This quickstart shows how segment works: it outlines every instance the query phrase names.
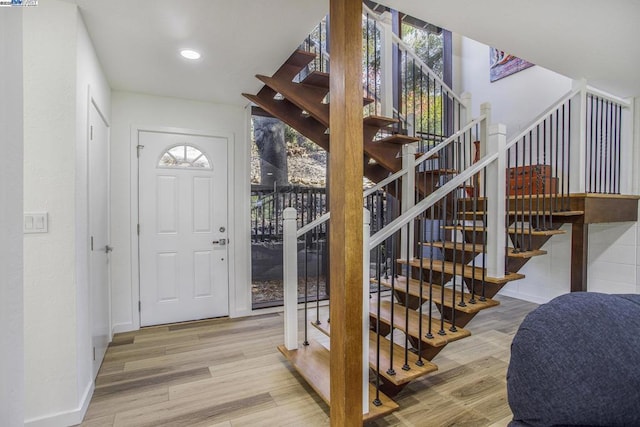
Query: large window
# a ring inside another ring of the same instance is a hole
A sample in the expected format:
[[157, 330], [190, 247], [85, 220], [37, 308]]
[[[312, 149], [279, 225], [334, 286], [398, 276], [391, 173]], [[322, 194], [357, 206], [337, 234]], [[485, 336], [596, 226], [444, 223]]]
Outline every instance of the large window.
[[[282, 211], [288, 207], [294, 207], [298, 212], [298, 223], [300, 227], [326, 212], [326, 171], [327, 153], [321, 148], [278, 120], [271, 117], [254, 115], [252, 120], [251, 183], [252, 188], [251, 203], [252, 293], [252, 305], [254, 309], [279, 305], [283, 304]], [[326, 239], [320, 239], [320, 243], [308, 244], [304, 242], [299, 242], [299, 294], [303, 295], [305, 286], [313, 298], [326, 299]]]

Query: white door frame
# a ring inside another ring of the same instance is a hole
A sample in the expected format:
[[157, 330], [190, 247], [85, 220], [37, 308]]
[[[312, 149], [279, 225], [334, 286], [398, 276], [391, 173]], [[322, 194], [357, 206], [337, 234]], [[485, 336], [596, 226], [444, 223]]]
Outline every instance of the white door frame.
[[130, 142], [131, 174], [130, 178], [131, 188], [130, 207], [131, 205], [130, 228], [131, 254], [131, 310], [134, 329], [140, 329], [140, 313], [139, 309], [140, 293], [140, 267], [138, 229], [139, 209], [139, 199], [138, 194], [139, 178], [138, 153], [139, 136], [140, 132], [174, 133], [204, 137], [225, 138], [228, 144], [227, 149], [227, 162], [229, 166], [227, 172], [227, 212], [228, 224], [227, 228], [229, 239], [228, 255], [229, 316], [233, 315], [235, 303], [235, 251], [236, 243], [234, 238], [235, 234], [235, 223], [232, 209], [236, 202], [233, 190], [234, 186], [234, 156], [235, 144], [233, 133], [213, 130], [200, 130], [174, 127], [146, 126], [135, 125], [131, 127]]

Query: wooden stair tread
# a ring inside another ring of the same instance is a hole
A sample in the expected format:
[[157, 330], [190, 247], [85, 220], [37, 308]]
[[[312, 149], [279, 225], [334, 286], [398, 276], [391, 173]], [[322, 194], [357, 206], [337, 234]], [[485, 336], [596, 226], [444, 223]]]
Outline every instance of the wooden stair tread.
[[[555, 230], [538, 230], [525, 228], [524, 233], [526, 234], [530, 234], [534, 236], [549, 236], [562, 234], [566, 234], [566, 231], [554, 229]], [[447, 230], [453, 230], [469, 232], [485, 232], [486, 228], [483, 226], [476, 226], [474, 231], [473, 227], [469, 226], [461, 227], [463, 226], [444, 226], [443, 228]], [[521, 234], [523, 231], [519, 228], [517, 229], [512, 227], [508, 229], [508, 234]]]
[[294, 66], [302, 69], [316, 58], [316, 54], [306, 51], [298, 49], [291, 54], [285, 62], [285, 64]]
[[[440, 169], [434, 169], [421, 171], [416, 173], [416, 175], [422, 175], [420, 174], [429, 175], [435, 175], [439, 176], [448, 175], [453, 175], [458, 173], [459, 172], [455, 169], [442, 168]], [[417, 180], [420, 178], [416, 178]], [[469, 188], [468, 185], [467, 188]]]
[[[584, 215], [584, 211], [577, 210], [573, 211], [567, 211], [531, 210], [533, 211], [525, 210], [520, 211], [510, 211], [506, 213], [510, 216], [525, 216], [525, 217], [542, 215], [543, 216], [553, 216], [562, 217], [579, 216]], [[460, 215], [473, 217], [474, 216], [484, 216], [486, 212], [482, 211], [469, 211], [471, 212], [460, 213]]]
[[[461, 292], [457, 291], [454, 298], [454, 291], [450, 288], [444, 288], [444, 302], [442, 299], [442, 286], [423, 282], [422, 293], [423, 301], [428, 301], [431, 286], [432, 302], [442, 305], [449, 308], [453, 307], [458, 311], [473, 314], [485, 309], [499, 305], [498, 301], [490, 299], [483, 301], [479, 301], [477, 293], [475, 302], [470, 302], [471, 296], [470, 292], [465, 292], [464, 297], [465, 306], [459, 306]], [[409, 294], [418, 297], [420, 296], [420, 281], [415, 279], [409, 279]], [[395, 279], [395, 287], [396, 291], [405, 292], [407, 288], [406, 280], [406, 276], [400, 276]], [[382, 279], [380, 284], [391, 289], [391, 279]]]
[[[259, 74], [255, 76], [266, 85], [276, 92], [280, 93], [284, 98], [288, 100], [320, 122], [326, 127], [329, 127], [329, 105], [318, 102], [318, 98], [324, 97], [323, 91], [319, 88], [315, 88], [308, 86], [304, 91], [310, 93], [315, 90], [314, 97], [309, 97], [303, 93], [301, 84], [287, 81], [283, 81], [277, 78], [267, 76]], [[315, 100], [310, 98], [316, 98]]]
[[[330, 405], [330, 355], [329, 350], [314, 340], [310, 340], [308, 346], [303, 346], [295, 350], [287, 350], [284, 345], [278, 346], [278, 350], [286, 357], [296, 370], [309, 384], [326, 403]], [[381, 392], [379, 393], [382, 404], [376, 407], [372, 402], [376, 392], [374, 386], [369, 384], [369, 412], [363, 415], [363, 421], [369, 421], [386, 415], [398, 409], [398, 404]]]
[[380, 116], [372, 115], [366, 116], [363, 121], [365, 125], [382, 128], [398, 123], [398, 119], [391, 118]]
[[300, 83], [310, 86], [319, 87], [325, 89], [329, 89], [329, 85], [330, 79], [328, 73], [317, 71], [313, 71], [304, 78]]
[[[433, 154], [423, 161], [439, 159], [440, 158], [439, 154], [435, 153], [437, 154]], [[417, 152], [414, 154], [416, 159], [417, 159], [423, 156], [427, 152]]]
[[375, 141], [375, 142], [380, 143], [386, 143], [401, 144], [401, 145], [420, 141], [420, 138], [411, 137], [406, 135], [398, 134], [394, 134]]
[[[468, 330], [458, 327], [456, 332], [452, 332], [450, 329], [452, 325], [448, 322], [444, 322], [444, 327], [445, 335], [438, 335], [441, 323], [441, 319], [432, 318], [432, 339], [425, 336], [429, 331], [429, 323], [428, 318], [424, 312], [421, 320], [418, 311], [410, 310], [406, 311], [404, 306], [397, 305], [394, 310], [393, 323], [395, 328], [400, 330], [430, 346], [435, 347], [441, 347], [451, 342], [470, 336], [471, 334]], [[380, 321], [385, 323], [391, 325], [391, 302], [383, 300], [380, 304]], [[377, 318], [378, 301], [373, 300], [370, 303], [370, 317]], [[409, 326], [407, 331], [405, 327], [406, 321], [406, 314], [408, 314]], [[422, 336], [419, 336], [419, 327], [421, 321], [422, 323]]]
[[[449, 241], [435, 241], [433, 242], [423, 242], [423, 246], [451, 250], [455, 248], [457, 250], [463, 250], [466, 252], [471, 252], [480, 253], [484, 251], [485, 246], [478, 244], [474, 245], [471, 243], [462, 243], [458, 242], [456, 243]], [[507, 256], [515, 258], [530, 258], [536, 256], [546, 255], [548, 251], [540, 250], [520, 251], [516, 253], [513, 253], [513, 248], [507, 248]], [[467, 230], [473, 231], [473, 227], [467, 227]]]
[[[423, 366], [417, 365], [418, 355], [410, 351], [406, 353], [409, 370], [402, 369], [404, 364], [405, 350], [403, 346], [393, 343], [393, 368], [396, 374], [392, 375], [388, 374], [387, 370], [391, 365], [390, 351], [391, 343], [387, 338], [381, 336], [380, 355], [380, 375], [395, 385], [399, 385], [404, 384], [421, 377], [438, 369], [437, 365], [422, 358]], [[369, 331], [369, 361], [370, 367], [375, 373], [377, 362], [376, 356], [377, 340], [378, 335], [373, 331]], [[314, 322], [310, 322], [313, 326], [328, 336], [330, 336], [330, 323], [326, 322], [319, 325]]]
[[[448, 274], [454, 274], [454, 264], [455, 266], [455, 274], [467, 278], [474, 278], [479, 281], [482, 280], [483, 268], [481, 267], [475, 267], [468, 265], [464, 265], [447, 261], [437, 260], [433, 260], [425, 258], [422, 263], [423, 269], [431, 269]], [[500, 285], [505, 284], [511, 281], [521, 279], [525, 277], [523, 274], [515, 273], [507, 273], [504, 277], [500, 278], [492, 277], [485, 275], [484, 280], [486, 282]], [[413, 258], [409, 260], [408, 264], [414, 267], [420, 267], [420, 259]], [[397, 262], [403, 264], [407, 264], [407, 259], [398, 259]]]

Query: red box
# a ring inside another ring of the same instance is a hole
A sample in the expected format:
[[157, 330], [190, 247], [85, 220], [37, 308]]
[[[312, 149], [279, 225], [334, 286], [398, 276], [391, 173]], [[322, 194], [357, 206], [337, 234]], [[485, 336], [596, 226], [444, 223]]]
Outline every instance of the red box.
[[512, 179], [523, 176], [532, 177], [540, 176], [541, 177], [546, 178], [552, 177], [551, 165], [537, 164], [535, 165], [530, 165], [514, 167], [507, 169], [507, 179]]
[[508, 180], [508, 194], [511, 196], [516, 196], [546, 194], [557, 194], [558, 178], [554, 177], [544, 177], [540, 175], [535, 175], [532, 177], [528, 175], [521, 175]]

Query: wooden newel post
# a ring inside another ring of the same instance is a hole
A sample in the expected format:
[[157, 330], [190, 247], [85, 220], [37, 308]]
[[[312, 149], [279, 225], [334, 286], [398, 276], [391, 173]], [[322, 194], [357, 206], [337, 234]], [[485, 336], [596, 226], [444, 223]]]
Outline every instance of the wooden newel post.
[[330, 411], [331, 425], [337, 427], [362, 425], [363, 404], [362, 397], [363, 371], [362, 367], [363, 289], [363, 213], [362, 188], [363, 166], [363, 92], [361, 80], [362, 70], [362, 38], [361, 27], [362, 5], [361, 0], [331, 0], [330, 5], [330, 70], [330, 204], [331, 208], [330, 231], [330, 265], [331, 273], [330, 314], [331, 321], [330, 354]]

